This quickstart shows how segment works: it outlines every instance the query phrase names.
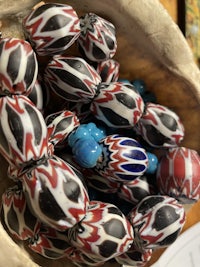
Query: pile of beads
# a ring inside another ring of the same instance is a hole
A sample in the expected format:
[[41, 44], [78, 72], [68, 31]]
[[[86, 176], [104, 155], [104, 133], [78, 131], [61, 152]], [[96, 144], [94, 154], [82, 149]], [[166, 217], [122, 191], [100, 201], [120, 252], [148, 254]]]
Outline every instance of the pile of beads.
[[[144, 91], [145, 84], [138, 80], [132, 82], [119, 80], [119, 63], [113, 59], [117, 48], [115, 29], [113, 24], [93, 13], [88, 13], [79, 18], [74, 9], [69, 5], [48, 3], [34, 8], [23, 21], [24, 33], [27, 41], [14, 38], [0, 38], [0, 152], [8, 162], [8, 177], [13, 180], [14, 186], [6, 190], [2, 197], [2, 220], [10, 233], [17, 239], [29, 241], [29, 248], [47, 258], [54, 259], [65, 258], [70, 260], [78, 266], [100, 266], [112, 259], [121, 264], [128, 264], [134, 266], [143, 266], [151, 257], [153, 251], [159, 247], [167, 246], [176, 240], [185, 222], [185, 213], [181, 204], [172, 196], [168, 196], [169, 190], [164, 181], [162, 168], [166, 168], [166, 159], [159, 162], [156, 156], [141, 145], [140, 140], [153, 148], [164, 148], [173, 154], [184, 137], [184, 128], [177, 114], [162, 105], [148, 101]], [[55, 107], [55, 112], [49, 113], [42, 102], [51, 96], [51, 106], [55, 95], [64, 106]], [[72, 44], [78, 44], [81, 56], [66, 56], [65, 52]], [[39, 57], [49, 56], [43, 73], [38, 72]], [[161, 196], [148, 178], [157, 174]], [[199, 167], [197, 154], [194, 169]], [[199, 198], [199, 190], [192, 197]], [[191, 155], [189, 160], [194, 162]]]

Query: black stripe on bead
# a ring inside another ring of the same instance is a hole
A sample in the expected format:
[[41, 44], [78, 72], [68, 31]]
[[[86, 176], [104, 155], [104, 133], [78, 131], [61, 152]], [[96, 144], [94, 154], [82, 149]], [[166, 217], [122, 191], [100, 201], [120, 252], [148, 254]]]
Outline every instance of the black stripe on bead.
[[78, 59], [72, 59], [69, 58], [61, 60], [63, 61], [67, 64], [74, 69], [75, 69], [81, 73], [82, 74], [84, 74], [92, 80], [93, 78], [89, 71], [88, 70], [85, 64]]
[[100, 107], [99, 108], [103, 114], [104, 117], [112, 124], [118, 126], [129, 126], [130, 124], [128, 120], [118, 114], [117, 114], [109, 108], [103, 107], [102, 106]]
[[0, 121], [0, 146], [2, 146], [5, 151], [8, 152], [9, 152], [9, 146], [8, 141], [2, 128], [2, 125]]
[[60, 207], [52, 194], [48, 188], [44, 185], [41, 190], [39, 196], [39, 205], [41, 210], [44, 215], [51, 219], [55, 221], [58, 221], [66, 218], [66, 216], [62, 209]]
[[19, 115], [18, 115], [7, 103], [5, 108], [7, 112], [8, 122], [10, 129], [12, 133], [16, 140], [17, 146], [22, 153], [23, 153], [24, 135], [24, 127], [23, 123], [22, 123]]
[[12, 203], [11, 207], [8, 212], [7, 215], [8, 226], [14, 231], [18, 234], [19, 234], [19, 223], [18, 218], [14, 210], [13, 205]]
[[111, 256], [115, 253], [116, 253], [118, 245], [116, 242], [110, 240], [106, 240], [102, 242], [98, 247], [99, 247], [99, 251], [100, 255], [106, 258], [112, 257]]
[[73, 180], [69, 180], [69, 181], [65, 183], [64, 181], [63, 184], [63, 188], [64, 192], [68, 199], [74, 202], [74, 203], [78, 203], [80, 195], [80, 188], [78, 184], [74, 181]]
[[47, 49], [54, 48], [62, 48], [62, 47], [64, 48], [74, 37], [74, 35], [66, 35], [68, 36], [63, 36], [65, 37], [60, 38], [51, 44], [47, 46], [49, 48]]
[[12, 81], [13, 82], [15, 81], [18, 75], [22, 56], [21, 48], [19, 45], [16, 49], [11, 52], [10, 53], [10, 54], [7, 67], [7, 73]]
[[25, 106], [25, 110], [28, 112], [30, 119], [31, 120], [34, 132], [34, 139], [35, 145], [39, 145], [41, 143], [42, 139], [42, 134], [43, 134], [40, 118], [39, 118], [37, 113], [33, 107], [32, 106], [25, 103], [24, 106]]
[[90, 92], [88, 88], [82, 81], [83, 80], [79, 78], [75, 75], [74, 75], [71, 73], [65, 70], [59, 69], [54, 69], [53, 72], [57, 77], [61, 77], [62, 81], [63, 82], [67, 84], [65, 85], [68, 85], [73, 88], [77, 88], [81, 91]]
[[104, 52], [97, 46], [95, 45], [97, 44], [93, 43], [92, 53], [94, 58], [98, 60], [105, 60], [106, 58], [106, 56]]
[[139, 205], [138, 210], [138, 212], [144, 214], [159, 203], [162, 202], [163, 202], [164, 198], [165, 197], [160, 196], [159, 198], [159, 196], [155, 197], [151, 196], [153, 197], [150, 197], [146, 200], [141, 203], [141, 205]]
[[71, 19], [64, 15], [58, 14], [59, 15], [55, 15], [50, 18], [43, 27], [42, 26], [41, 32], [52, 31], [58, 30], [66, 26], [71, 20]]
[[126, 108], [130, 109], [134, 109], [136, 107], [135, 102], [132, 97], [125, 93], [119, 93], [115, 94], [115, 96], [119, 103], [122, 103]]
[[36, 224], [37, 224], [37, 220], [35, 216], [34, 217], [32, 213], [31, 213], [29, 208], [28, 207], [27, 205], [26, 208], [24, 212], [24, 219], [26, 226], [34, 232]]
[[33, 53], [31, 53], [28, 58], [27, 60], [26, 73], [25, 71], [24, 81], [26, 85], [26, 88], [29, 88], [31, 85], [33, 81], [33, 79], [35, 75], [34, 75], [36, 68], [36, 62], [35, 57]]
[[75, 102], [80, 100], [80, 97], [75, 95], [76, 94], [72, 94], [65, 91], [58, 86], [54, 83], [55, 84], [51, 85], [52, 90], [54, 90], [54, 92], [62, 97], [62, 98]]

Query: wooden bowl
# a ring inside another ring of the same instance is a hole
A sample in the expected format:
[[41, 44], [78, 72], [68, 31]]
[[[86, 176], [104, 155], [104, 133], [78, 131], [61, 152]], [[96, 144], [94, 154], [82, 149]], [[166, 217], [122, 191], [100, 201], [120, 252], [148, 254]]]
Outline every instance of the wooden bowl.
[[[181, 145], [194, 149], [200, 152], [200, 121], [199, 117], [200, 111], [200, 72], [193, 58], [193, 55], [186, 41], [178, 27], [174, 22], [158, 0], [129, 0], [103, 0], [99, 1], [85, 0], [68, 0], [67, 4], [71, 5], [77, 12], [79, 16], [87, 12], [93, 12], [111, 21], [116, 26], [118, 43], [118, 49], [115, 57], [120, 63], [120, 67], [121, 77], [131, 79], [139, 78], [144, 79], [149, 89], [156, 94], [159, 103], [165, 105], [173, 110], [180, 116], [185, 128], [185, 137]], [[37, 255], [31, 253], [26, 247], [24, 243], [16, 244], [9, 236], [0, 224], [0, 266], [14, 267], [44, 266], [55, 267], [65, 266], [70, 267], [75, 265], [65, 260], [55, 261], [47, 260]], [[0, 18], [2, 25], [2, 29], [3, 37], [18, 37], [23, 38], [21, 27], [21, 20], [31, 9], [38, 1], [32, 0], [16, 0], [4, 1], [0, 0]], [[11, 183], [6, 176], [7, 164], [1, 156], [0, 189], [1, 194]], [[58, 1], [55, 2], [65, 3], [66, 1]], [[120, 266], [117, 264], [113, 264], [112, 266]], [[111, 266], [110, 263], [104, 266]]]

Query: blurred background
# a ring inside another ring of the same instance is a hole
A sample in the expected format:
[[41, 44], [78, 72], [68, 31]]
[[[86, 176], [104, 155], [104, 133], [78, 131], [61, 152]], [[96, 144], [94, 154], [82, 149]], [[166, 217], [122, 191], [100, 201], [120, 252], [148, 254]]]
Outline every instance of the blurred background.
[[[178, 25], [186, 38], [188, 42], [188, 43], [192, 50], [196, 61], [199, 67], [200, 67], [200, 0], [160, 0], [164, 7], [166, 8], [173, 19]], [[173, 37], [176, 38], [176, 36]]]

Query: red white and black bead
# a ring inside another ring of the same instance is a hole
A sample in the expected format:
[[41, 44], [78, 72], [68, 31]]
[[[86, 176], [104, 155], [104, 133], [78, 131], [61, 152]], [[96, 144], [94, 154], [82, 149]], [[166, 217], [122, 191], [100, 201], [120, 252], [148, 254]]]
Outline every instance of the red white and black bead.
[[116, 60], [112, 59], [107, 59], [107, 60], [99, 62], [96, 69], [100, 76], [102, 80], [102, 82], [109, 83], [118, 81], [119, 75], [119, 69], [120, 65]]
[[87, 58], [93, 62], [97, 62], [106, 60], [113, 57], [115, 55], [117, 47], [116, 35], [115, 31], [115, 27], [112, 23], [101, 17], [93, 13], [88, 13], [81, 17], [80, 18], [80, 24], [81, 32], [79, 37], [78, 42], [84, 54]]
[[20, 95], [13, 95], [12, 97], [8, 97], [8, 96], [0, 98], [0, 137], [1, 135], [0, 144], [0, 151], [1, 153], [9, 163], [10, 165], [14, 165], [16, 168], [25, 169], [30, 167], [38, 161], [45, 158], [49, 158], [48, 147], [48, 140], [46, 124], [43, 117], [41, 113], [35, 106], [26, 96]]
[[83, 173], [86, 178], [87, 184], [91, 187], [101, 192], [108, 193], [117, 193], [120, 188], [121, 184], [121, 182], [112, 180], [111, 179], [107, 179], [98, 173], [93, 169], [85, 169], [84, 168]]
[[53, 145], [54, 147], [55, 145], [57, 146], [66, 140], [68, 136], [74, 129], [80, 125], [78, 117], [73, 112], [66, 110], [64, 111], [57, 112], [49, 115], [45, 118], [46, 125], [47, 124], [48, 137], [49, 143], [50, 141]]
[[57, 94], [63, 98], [69, 101], [76, 102], [88, 103], [93, 99], [96, 94], [99, 85], [101, 81], [99, 74], [95, 70], [95, 69], [88, 64], [85, 60], [79, 57], [73, 57], [55, 56], [48, 64], [44, 74], [44, 78], [47, 86], [48, 86]]
[[200, 157], [197, 151], [184, 147], [179, 147], [175, 148], [172, 148], [167, 151], [165, 155], [162, 156], [159, 162], [157, 172], [157, 184], [159, 191], [163, 194], [169, 195], [175, 198], [184, 203], [187, 203], [199, 200], [200, 196], [200, 180], [199, 176], [200, 170]]
[[134, 229], [135, 238], [134, 241], [135, 246], [139, 249], [154, 249], [160, 247], [164, 247], [168, 246], [175, 241], [179, 234], [185, 222], [185, 212], [183, 206], [179, 204], [177, 200], [171, 197], [167, 196], [152, 195], [145, 198], [129, 213], [128, 217]]
[[133, 233], [133, 229], [130, 223], [122, 213], [115, 205], [98, 201], [91, 201], [85, 216], [77, 225], [72, 228], [68, 229], [68, 236], [71, 244], [79, 249], [84, 253], [88, 253], [94, 255], [91, 257], [104, 261], [123, 253], [128, 250], [133, 241], [134, 236]]
[[150, 262], [150, 260], [152, 256], [153, 250], [151, 249], [143, 249], [141, 250], [134, 246], [136, 245], [133, 243], [127, 252], [124, 253], [119, 255], [120, 256], [115, 257], [116, 261], [120, 264], [131, 265], [129, 266], [140, 267], [144, 267], [149, 260]]
[[99, 87], [99, 92], [94, 98], [91, 104], [90, 108], [95, 117], [99, 120], [104, 122], [107, 126], [115, 128], [131, 128], [136, 125], [136, 124], [140, 119], [143, 113], [144, 109], [144, 103], [140, 95], [131, 84], [125, 84], [121, 82], [114, 82], [109, 84], [102, 83]]
[[0, 95], [22, 94], [27, 95], [30, 93], [36, 81], [38, 73], [38, 65], [37, 61], [36, 56], [30, 44], [24, 40], [16, 38], [1, 38], [0, 41]]
[[31, 238], [38, 233], [41, 225], [40, 219], [39, 221], [38, 218], [33, 215], [27, 204], [26, 198], [24, 193], [20, 185], [16, 185], [14, 186], [9, 188], [3, 193], [2, 198], [2, 210], [3, 216], [2, 220], [3, 220], [10, 233], [16, 238], [21, 240], [25, 240]]
[[40, 220], [49, 226], [59, 230], [63, 231], [73, 226], [82, 220], [86, 213], [89, 202], [89, 198], [80, 173], [73, 167], [58, 157], [54, 155], [44, 163], [39, 165], [33, 169], [28, 171], [23, 175], [22, 180], [27, 199], [30, 204], [33, 211]]
[[152, 190], [151, 186], [148, 182], [147, 177], [144, 175], [143, 175], [136, 178], [132, 181], [126, 183], [122, 183], [118, 192], [118, 196], [123, 199], [133, 204], [134, 205], [138, 204], [142, 199], [152, 194], [153, 193]]
[[138, 122], [136, 129], [137, 133], [141, 135], [146, 142], [153, 147], [174, 147], [178, 146], [184, 137], [184, 128], [182, 123], [180, 119], [177, 114], [168, 108], [162, 105], [151, 103], [146, 103], [145, 111], [142, 116]]
[[54, 3], [47, 3], [32, 10], [28, 16], [24, 19], [23, 24], [24, 33], [26, 38], [28, 39], [38, 55], [43, 56], [49, 55], [60, 54], [64, 53], [75, 41], [79, 37], [80, 33], [80, 22], [76, 12], [71, 6], [62, 4]]
[[66, 236], [65, 232], [61, 232], [54, 229], [43, 224], [42, 225], [39, 231], [35, 236], [30, 239], [29, 240], [29, 248], [33, 251], [41, 255], [46, 258], [53, 259], [58, 259], [66, 257], [69, 254], [73, 251], [73, 249], [68, 242]]

